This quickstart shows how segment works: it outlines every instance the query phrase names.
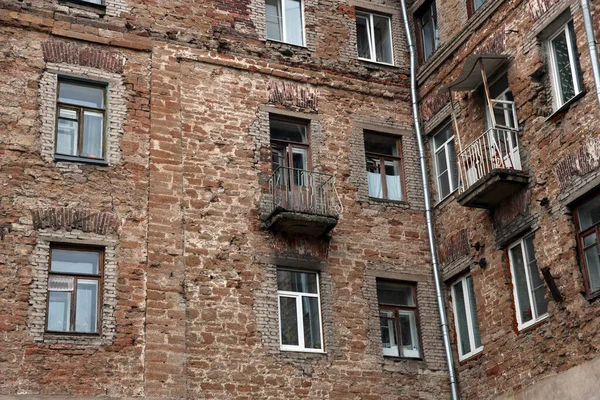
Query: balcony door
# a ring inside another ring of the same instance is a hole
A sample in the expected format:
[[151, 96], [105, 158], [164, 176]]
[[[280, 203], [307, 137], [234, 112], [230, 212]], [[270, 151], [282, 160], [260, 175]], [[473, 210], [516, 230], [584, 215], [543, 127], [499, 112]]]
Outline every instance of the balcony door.
[[493, 168], [505, 168], [521, 170], [521, 167], [517, 137], [518, 125], [514, 103], [514, 98], [508, 87], [507, 75], [504, 74], [491, 84], [489, 88], [493, 106], [493, 110], [495, 122], [495, 126], [493, 126], [489, 108], [486, 103], [485, 109], [486, 113], [485, 126], [488, 133], [489, 144], [489, 148]]
[[311, 176], [310, 172], [311, 166], [308, 125], [305, 121], [285, 119], [270, 119], [270, 128], [273, 177], [276, 190], [281, 197], [283, 207], [297, 211], [305, 211], [312, 206]]

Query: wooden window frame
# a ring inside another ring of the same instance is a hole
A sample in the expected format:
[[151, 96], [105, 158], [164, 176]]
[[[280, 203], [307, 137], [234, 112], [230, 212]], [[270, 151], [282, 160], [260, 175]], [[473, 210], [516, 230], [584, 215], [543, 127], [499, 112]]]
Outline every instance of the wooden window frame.
[[[48, 282], [51, 276], [66, 277], [72, 277], [74, 281], [73, 291], [71, 296], [70, 313], [69, 319], [71, 331], [56, 331], [48, 330], [48, 321], [50, 302], [50, 298], [49, 294], [51, 291], [48, 286], [47, 292], [46, 311], [44, 328], [45, 332], [54, 335], [79, 336], [100, 336], [102, 333], [101, 315], [103, 300], [104, 260], [105, 258], [104, 247], [71, 245], [65, 244], [51, 244], [49, 253], [48, 274]], [[75, 322], [77, 298], [77, 283], [79, 279], [88, 280], [94, 280], [98, 281], [97, 308], [96, 325], [97, 329], [96, 332], [79, 332], [75, 331]], [[71, 251], [85, 251], [99, 253], [99, 259], [98, 274], [77, 274], [52, 271], [52, 253], [55, 249]]]
[[[439, 46], [439, 42], [436, 46], [435, 36], [435, 32], [438, 25], [437, 18], [437, 8], [435, 0], [429, 0], [419, 7], [418, 11], [414, 15], [415, 27], [416, 29], [415, 36], [417, 40], [417, 53], [418, 59], [421, 64], [425, 62], [434, 55]], [[424, 30], [423, 17], [427, 11], [430, 11], [433, 31], [432, 34], [433, 41], [432, 46], [432, 53], [427, 57], [425, 57], [425, 45], [423, 28]]]
[[[389, 201], [405, 202], [407, 197], [406, 190], [402, 146], [402, 141], [400, 136], [385, 134], [370, 130], [364, 132], [363, 136], [364, 136], [363, 140], [366, 142], [367, 135], [393, 138], [396, 142], [398, 156], [394, 156], [366, 151], [365, 147], [365, 157], [378, 158], [380, 163], [380, 169], [382, 185], [383, 198], [371, 197], [370, 198]], [[385, 166], [385, 160], [392, 161], [398, 161], [400, 173], [400, 184], [402, 196], [400, 200], [390, 200], [388, 194]]]
[[[382, 318], [380, 312], [383, 311], [392, 311], [394, 316], [393, 318], [385, 317], [385, 319], [394, 319], [394, 328], [396, 336], [396, 342], [398, 345], [398, 356], [388, 355], [383, 356], [387, 357], [408, 359], [417, 360], [423, 360], [423, 355], [422, 336], [420, 328], [420, 317], [418, 308], [417, 293], [417, 286], [415, 283], [384, 280], [377, 280], [375, 285], [384, 284], [388, 284], [400, 286], [410, 287], [412, 295], [414, 306], [402, 306], [384, 303], [378, 299], [378, 306], [379, 322]], [[400, 311], [410, 311], [414, 313], [415, 319], [415, 329], [417, 334], [416, 343], [417, 341], [419, 355], [416, 357], [405, 356], [403, 353], [402, 344], [402, 333], [400, 327]]]
[[[108, 90], [108, 84], [102, 83], [84, 81], [72, 78], [58, 76], [56, 95], [55, 128], [55, 143], [54, 154], [55, 158], [62, 160], [84, 161], [88, 162], [103, 163], [107, 163], [107, 138]], [[103, 114], [102, 138], [102, 158], [86, 157], [81, 155], [82, 151], [84, 132], [84, 126], [83, 119], [85, 110]], [[99, 108], [89, 107], [60, 102], [60, 87], [61, 83], [66, 83], [74, 85], [100, 89], [103, 89], [103, 98], [104, 108]], [[60, 109], [68, 109], [77, 112], [78, 132], [78, 137], [77, 155], [62, 154], [57, 152], [58, 144], [58, 123], [59, 119], [71, 120], [72, 119], [60, 117]]]
[[[289, 168], [293, 168], [293, 149], [295, 148], [307, 150], [307, 171], [312, 171], [311, 137], [310, 126], [310, 121], [304, 120], [297, 118], [281, 116], [272, 114], [269, 119], [269, 123], [274, 120], [294, 124], [301, 125], [306, 128], [306, 143], [302, 143], [282, 140], [278, 139], [273, 139], [271, 135], [270, 128], [269, 129], [271, 152], [274, 147], [278, 147], [284, 149], [287, 154], [287, 158], [284, 165]], [[271, 159], [271, 165], [273, 165], [272, 157]]]
[[482, 4], [476, 9], [475, 10], [474, 1], [476, 0], [466, 0], [467, 8], [467, 14], [468, 18], [471, 18], [477, 11], [481, 9], [486, 1], [492, 1], [490, 0], [484, 0]]
[[[317, 293], [311, 293], [288, 291], [281, 290], [277, 287], [278, 326], [279, 336], [280, 350], [284, 351], [288, 351], [312, 353], [323, 353], [325, 348], [324, 343], [323, 326], [322, 309], [320, 289], [320, 276], [319, 272], [277, 267], [277, 272], [282, 271], [287, 271], [299, 273], [314, 274], [316, 278], [316, 283]], [[302, 297], [308, 297], [317, 298], [319, 315], [320, 329], [320, 338], [321, 346], [319, 349], [313, 348], [306, 348], [304, 340], [304, 322], [301, 317], [302, 309]], [[281, 306], [280, 297], [292, 298], [296, 299], [298, 345], [286, 345], [282, 343]]]
[[[574, 208], [573, 206], [573, 215], [576, 232], [577, 249], [581, 268], [584, 279], [584, 285], [586, 292], [586, 299], [591, 300], [600, 297], [600, 287], [592, 291], [588, 267], [585, 255], [586, 250], [593, 247], [594, 245], [600, 247], [600, 222], [590, 227], [583, 231], [580, 230], [579, 211], [580, 208], [596, 198], [600, 197], [600, 192], [595, 192], [594, 194], [586, 196], [582, 201], [578, 202]], [[584, 246], [583, 239], [594, 232], [596, 233], [596, 243], [589, 246]]]
[[[473, 279], [470, 273], [459, 278], [451, 285], [452, 309], [454, 315], [455, 329], [455, 334], [459, 359], [459, 361], [464, 361], [482, 352], [483, 350], [483, 344], [481, 344], [479, 348], [475, 348], [475, 334], [473, 328], [473, 322], [476, 318], [480, 327], [478, 315], [473, 316], [471, 313], [471, 302], [474, 302], [476, 307], [476, 299], [471, 299], [471, 295], [468, 289], [467, 281], [468, 277], [471, 277], [471, 283], [473, 286]], [[469, 343], [471, 347], [471, 351], [463, 354], [461, 340], [456, 303], [456, 299], [455, 286], [460, 285], [462, 286], [465, 303], [465, 316], [467, 320], [467, 327], [469, 339]], [[479, 339], [481, 343], [481, 333]]]

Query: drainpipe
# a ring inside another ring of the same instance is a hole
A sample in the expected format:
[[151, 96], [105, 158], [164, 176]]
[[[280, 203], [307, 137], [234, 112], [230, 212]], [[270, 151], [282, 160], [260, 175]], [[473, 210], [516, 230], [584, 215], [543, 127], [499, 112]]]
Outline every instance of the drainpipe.
[[598, 101], [600, 105], [600, 68], [598, 58], [598, 54], [596, 49], [596, 45], [589, 3], [589, 0], [581, 0], [581, 4], [584, 23], [591, 63]]
[[421, 171], [423, 189], [427, 230], [432, 261], [433, 273], [441, 328], [451, 389], [452, 399], [459, 400], [458, 382], [457, 382], [454, 368], [448, 324], [446, 315], [440, 274], [438, 268], [437, 256], [432, 214], [429, 192], [429, 187], [427, 169], [422, 135], [421, 134], [417, 101], [416, 80], [416, 59], [412, 36], [408, 17], [406, 4], [405, 0], [401, 0], [401, 6], [405, 29], [410, 55], [410, 81], [412, 112], [417, 139]]

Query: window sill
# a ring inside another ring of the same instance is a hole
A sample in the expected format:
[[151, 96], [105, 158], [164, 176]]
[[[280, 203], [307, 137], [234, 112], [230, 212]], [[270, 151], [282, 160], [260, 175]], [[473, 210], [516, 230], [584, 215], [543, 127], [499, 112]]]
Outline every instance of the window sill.
[[410, 206], [409, 202], [408, 202], [404, 200], [393, 200], [377, 198], [373, 197], [369, 197], [368, 199], [370, 203], [374, 204], [383, 205], [395, 206], [402, 207], [408, 207]]
[[421, 357], [403, 357], [397, 356], [383, 355], [384, 360], [388, 360], [397, 362], [404, 361], [414, 361], [416, 362], [423, 361], [425, 360]]
[[600, 298], [600, 289], [589, 293], [585, 293], [584, 296], [589, 302], [593, 302]]
[[41, 341], [42, 342], [48, 344], [75, 345], [100, 346], [107, 344], [104, 338], [98, 333], [88, 334], [65, 332], [45, 332]]
[[89, 2], [82, 0], [60, 0], [60, 3], [77, 7], [91, 11], [97, 12], [99, 14], [104, 16], [106, 9], [106, 4], [98, 4]]
[[523, 326], [518, 326], [518, 333], [519, 335], [527, 333], [534, 330], [540, 326], [546, 323], [549, 319], [549, 314], [544, 314], [544, 315], [536, 320], [529, 323]]
[[313, 354], [316, 355], [322, 354], [323, 355], [327, 354], [327, 352], [322, 350], [299, 349], [281, 348], [280, 348], [281, 353], [282, 352], [289, 353], [297, 353], [311, 355]]
[[434, 206], [434, 208], [442, 207], [444, 205], [451, 202], [456, 196], [456, 193], [458, 193], [458, 187], [452, 191], [445, 197], [438, 201]]
[[358, 57], [357, 58], [360, 62], [364, 63], [373, 68], [378, 67], [385, 67], [393, 69], [398, 69], [399, 67], [394, 64], [393, 64], [382, 62], [375, 61]]
[[73, 162], [103, 166], [107, 166], [109, 165], [107, 161], [103, 159], [97, 159], [77, 157], [73, 156], [61, 155], [55, 154], [54, 156], [54, 160], [58, 162], [60, 161]]
[[286, 42], [267, 38], [266, 41], [267, 44], [282, 45], [291, 46], [289, 47], [295, 48], [299, 50], [306, 50], [309, 48], [305, 45], [299, 45]]
[[558, 116], [564, 113], [575, 103], [586, 94], [586, 93], [585, 89], [579, 93], [566, 102], [549, 116], [544, 120], [547, 122], [551, 122], [555, 120]]

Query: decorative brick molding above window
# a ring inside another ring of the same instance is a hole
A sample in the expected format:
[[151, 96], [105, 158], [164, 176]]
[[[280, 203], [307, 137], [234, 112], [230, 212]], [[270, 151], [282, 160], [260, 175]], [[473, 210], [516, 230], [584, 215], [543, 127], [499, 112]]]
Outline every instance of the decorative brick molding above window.
[[121, 74], [126, 61], [124, 56], [95, 48], [89, 47], [85, 47], [72, 43], [53, 41], [42, 42], [43, 57], [45, 62], [54, 63], [62, 63], [78, 65], [84, 67], [90, 67], [109, 72]]
[[[29, 329], [34, 341], [38, 342], [96, 346], [113, 344], [116, 333], [116, 318], [115, 314], [117, 299], [116, 295], [117, 273], [116, 248], [118, 241], [115, 235], [103, 235], [75, 230], [68, 231], [59, 230], [39, 229], [37, 244], [30, 258], [30, 264], [32, 272], [32, 282], [30, 288], [30, 302], [28, 324]], [[48, 279], [51, 245], [56, 243], [75, 245], [100, 246], [104, 247], [104, 271], [102, 287], [102, 302], [100, 310], [100, 335], [83, 335], [63, 333], [59, 334], [53, 334], [45, 332], [48, 292]]]
[[102, 212], [97, 212], [87, 209], [59, 208], [43, 209], [33, 211], [33, 223], [36, 230], [43, 229], [62, 230], [67, 231], [78, 230], [88, 233], [94, 233], [100, 235], [114, 235], [118, 233], [119, 225], [117, 217], [113, 214]]
[[[118, 165], [121, 159], [120, 144], [123, 133], [123, 127], [127, 114], [125, 95], [125, 88], [122, 75], [114, 72], [105, 71], [98, 68], [73, 64], [48, 62], [40, 80], [40, 111], [42, 122], [40, 131], [41, 139], [41, 156], [44, 161], [51, 163], [54, 159], [56, 140], [56, 124], [58, 76], [92, 82], [107, 84], [107, 100], [105, 133], [106, 137], [106, 161], [110, 166]], [[71, 47], [51, 47], [52, 57], [96, 65], [103, 65], [110, 68], [117, 68], [114, 60], [108, 59], [91, 61], [94, 57], [103, 54], [92, 52], [86, 53], [85, 47], [81, 52], [75, 52], [70, 55], [61, 54], [60, 51]], [[55, 49], [59, 49], [59, 53], [54, 54]]]

